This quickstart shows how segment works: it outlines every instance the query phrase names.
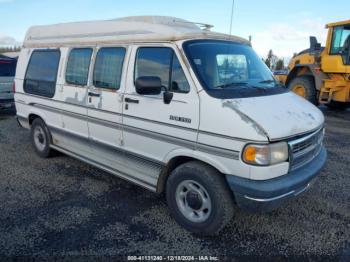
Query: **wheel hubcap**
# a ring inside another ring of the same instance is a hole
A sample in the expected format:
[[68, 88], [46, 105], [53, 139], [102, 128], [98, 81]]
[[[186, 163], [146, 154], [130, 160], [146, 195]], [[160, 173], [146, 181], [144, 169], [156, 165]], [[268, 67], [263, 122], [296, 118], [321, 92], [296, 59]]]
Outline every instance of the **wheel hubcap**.
[[201, 207], [203, 203], [203, 202], [200, 195], [195, 191], [191, 190], [191, 191], [187, 193], [185, 201], [186, 200], [187, 202], [189, 207], [195, 210], [199, 210]]
[[40, 126], [36, 126], [34, 130], [34, 141], [35, 145], [38, 150], [43, 151], [45, 149], [46, 143], [46, 138], [44, 132], [44, 131]]
[[38, 137], [39, 142], [42, 144], [44, 143], [44, 136], [41, 134], [39, 134]]
[[306, 91], [305, 92], [305, 87], [301, 85], [295, 85], [292, 89], [293, 92], [302, 97], [305, 97]]
[[212, 210], [212, 206], [210, 197], [206, 189], [199, 183], [195, 181], [191, 180], [182, 181], [178, 186], [176, 190], [176, 202], [178, 207], [180, 211], [186, 218], [192, 222], [200, 223], [206, 220], [210, 215]]

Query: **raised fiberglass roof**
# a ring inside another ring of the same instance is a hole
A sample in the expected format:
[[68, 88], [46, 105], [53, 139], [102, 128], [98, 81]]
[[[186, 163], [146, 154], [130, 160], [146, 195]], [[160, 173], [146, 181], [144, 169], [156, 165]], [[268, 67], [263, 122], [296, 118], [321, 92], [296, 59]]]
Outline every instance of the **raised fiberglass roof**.
[[204, 24], [198, 24], [174, 17], [154, 16], [139, 16], [137, 17], [128, 17], [111, 20], [97, 21], [78, 22], [40, 26], [34, 26], [29, 29], [24, 40], [24, 47], [51, 47], [66, 45], [72, 45], [76, 44], [87, 45], [99, 43], [113, 43], [146, 42], [173, 41], [185, 39], [210, 38], [227, 39], [243, 43], [248, 43], [246, 39], [214, 32], [210, 31], [211, 26]]

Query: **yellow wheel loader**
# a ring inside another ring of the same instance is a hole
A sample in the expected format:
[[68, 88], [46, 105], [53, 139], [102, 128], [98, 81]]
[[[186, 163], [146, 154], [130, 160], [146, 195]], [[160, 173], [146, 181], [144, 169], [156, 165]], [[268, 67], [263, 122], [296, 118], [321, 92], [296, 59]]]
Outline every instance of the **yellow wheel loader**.
[[303, 51], [293, 57], [288, 66], [288, 74], [280, 74], [275, 76], [282, 84], [286, 85], [288, 89], [305, 98], [314, 104], [324, 104], [333, 108], [344, 109], [350, 107], [350, 20], [327, 24], [328, 32], [326, 46], [322, 48], [315, 37], [310, 36], [310, 48]]

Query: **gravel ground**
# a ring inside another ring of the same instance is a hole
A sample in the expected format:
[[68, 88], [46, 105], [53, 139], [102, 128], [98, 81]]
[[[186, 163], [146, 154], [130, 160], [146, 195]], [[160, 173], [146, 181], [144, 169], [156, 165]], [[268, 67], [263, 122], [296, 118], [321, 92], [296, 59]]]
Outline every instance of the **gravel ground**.
[[19, 128], [13, 116], [0, 115], [0, 257], [7, 258], [18, 256], [25, 258], [39, 257], [48, 259], [57, 258], [91, 260], [98, 258], [113, 259], [126, 259], [128, 255], [199, 255], [216, 256], [219, 260], [239, 258], [267, 258], [298, 259], [350, 261], [350, 253], [350, 112], [336, 112], [322, 109], [326, 116], [326, 126], [327, 132], [325, 141], [329, 155], [327, 166], [308, 192], [275, 211], [267, 214], [251, 214], [238, 210], [233, 220], [219, 236], [200, 238], [189, 233], [176, 224], [169, 214], [164, 198], [117, 178], [77, 160], [60, 154], [47, 160], [43, 160], [36, 156], [30, 144], [29, 131]]

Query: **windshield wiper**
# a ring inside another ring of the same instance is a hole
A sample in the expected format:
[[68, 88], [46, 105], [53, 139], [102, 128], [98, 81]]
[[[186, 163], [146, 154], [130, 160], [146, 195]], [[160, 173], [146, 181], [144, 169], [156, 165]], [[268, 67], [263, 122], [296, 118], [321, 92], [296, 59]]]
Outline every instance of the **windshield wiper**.
[[276, 81], [271, 79], [269, 80], [264, 80], [257, 83], [275, 83]]
[[222, 88], [222, 89], [224, 88], [238, 86], [245, 86], [249, 83], [245, 82], [232, 82], [234, 83], [229, 83], [216, 86], [213, 88]]

